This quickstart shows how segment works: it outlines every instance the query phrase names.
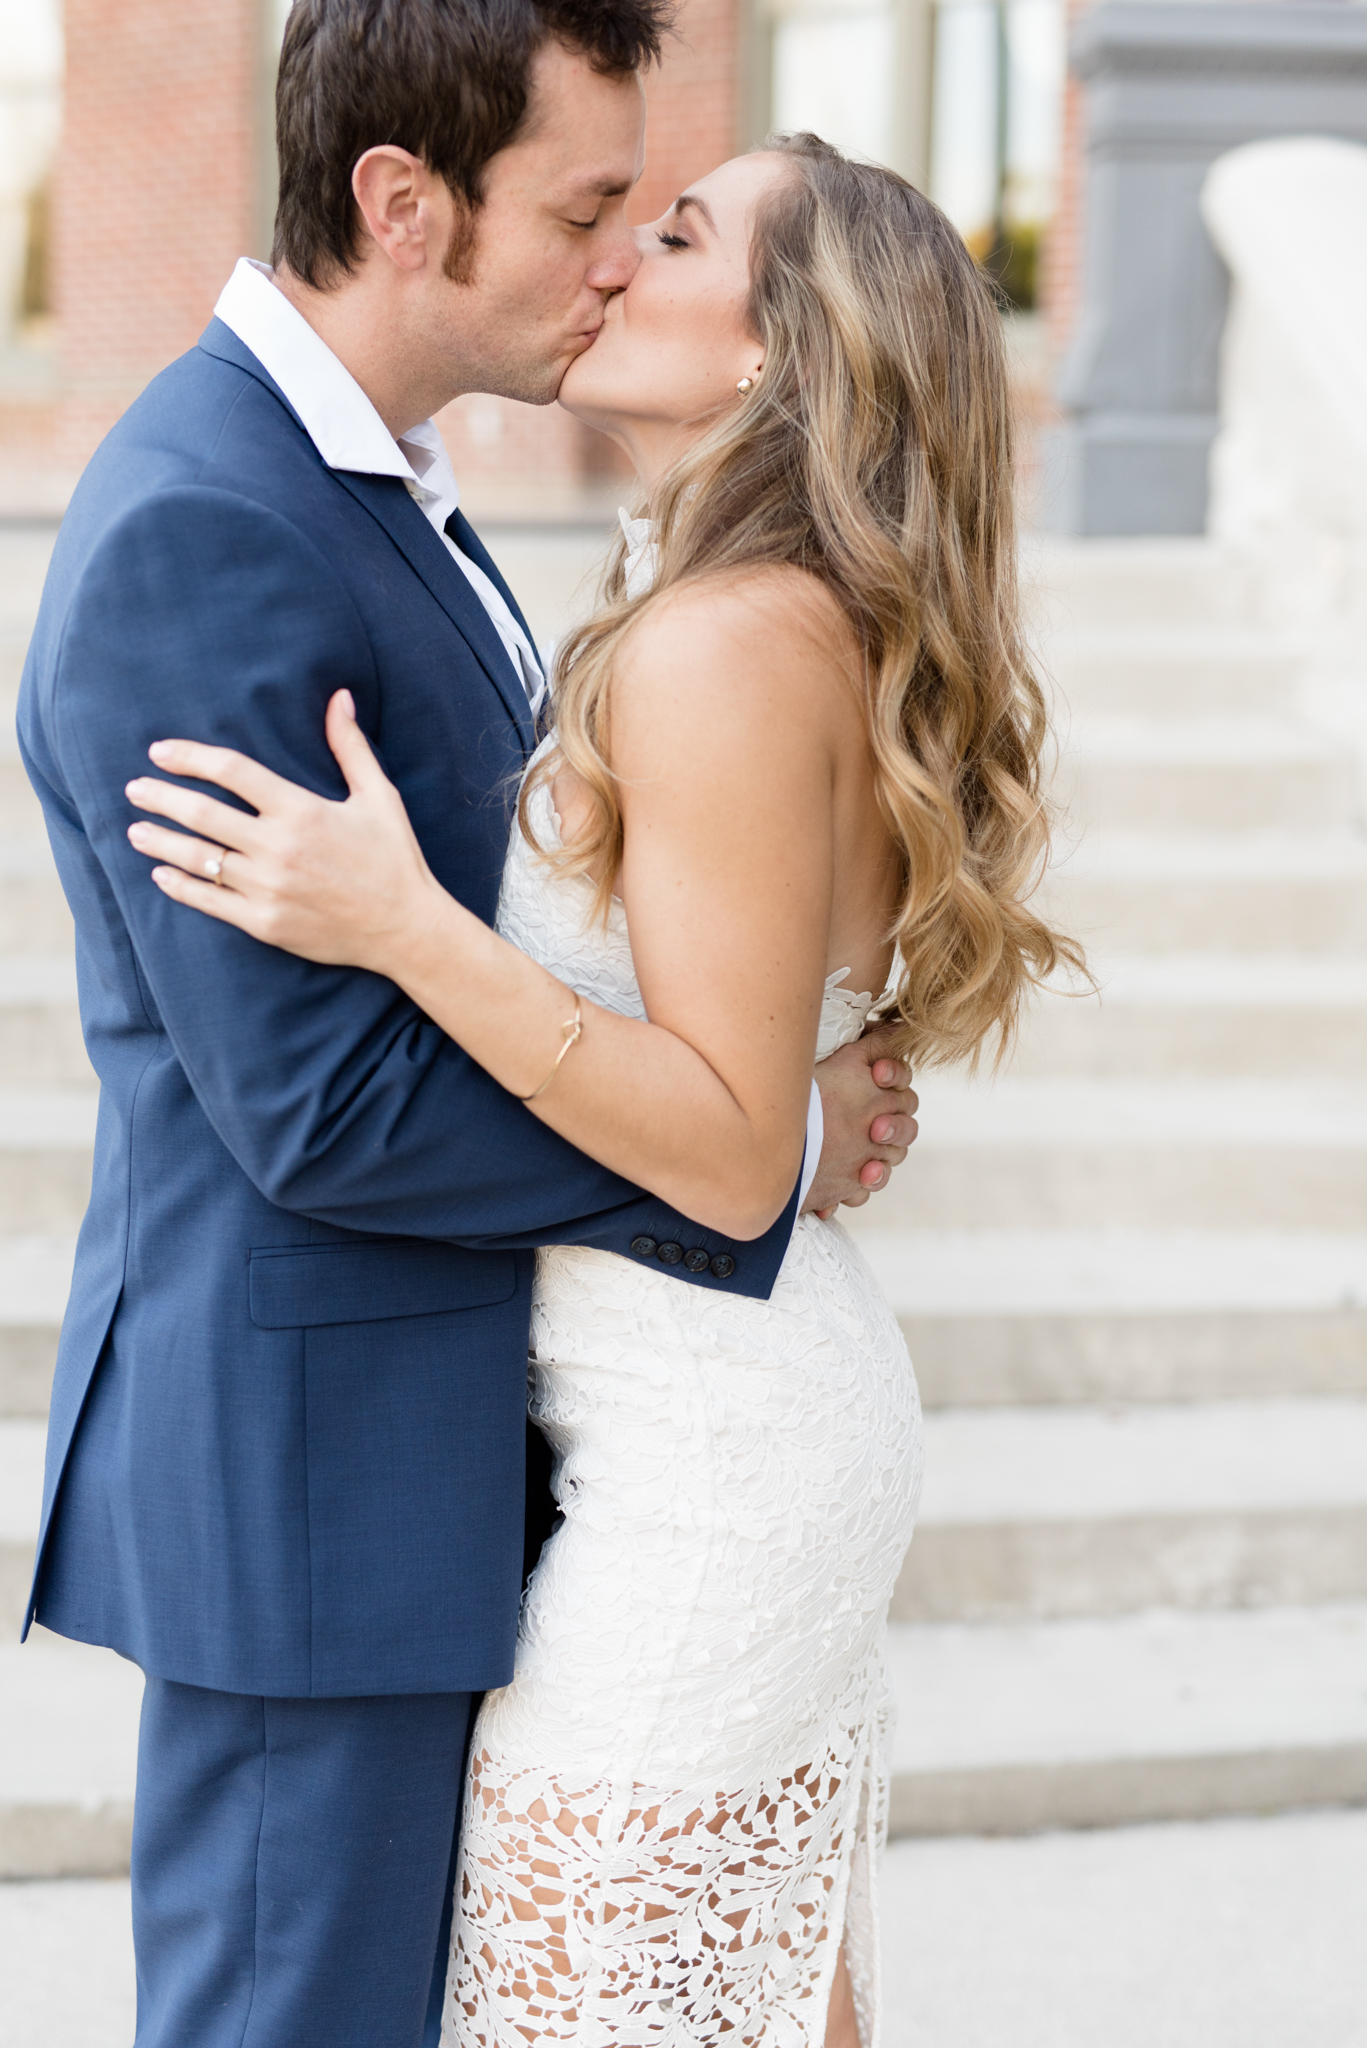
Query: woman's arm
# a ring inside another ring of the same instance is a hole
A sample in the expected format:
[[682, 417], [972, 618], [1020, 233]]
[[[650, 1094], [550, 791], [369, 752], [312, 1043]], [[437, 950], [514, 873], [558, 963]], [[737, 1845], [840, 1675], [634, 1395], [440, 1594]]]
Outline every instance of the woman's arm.
[[[611, 743], [626, 825], [621, 887], [648, 1023], [583, 1004], [583, 1032], [532, 1109], [550, 1128], [683, 1211], [743, 1239], [760, 1235], [783, 1209], [800, 1165], [818, 1007], [826, 965], [833, 864], [832, 791], [837, 745], [851, 702], [840, 681], [838, 638], [823, 599], [790, 573], [715, 590], [684, 591], [642, 623], [613, 682]], [[173, 773], [223, 783], [257, 808], [258, 818], [149, 778], [129, 786], [131, 800], [200, 833], [209, 845], [191, 850], [181, 835], [138, 823], [129, 832], [135, 846], [179, 865], [153, 871], [163, 892], [286, 950], [387, 975], [513, 1094], [528, 1096], [550, 1072], [576, 1004], [564, 984], [477, 920], [432, 880], [402, 809], [342, 699], [329, 706], [329, 737], [353, 794], [345, 804], [326, 804], [239, 758], [177, 740], [152, 748], [153, 760]], [[220, 886], [193, 877], [217, 844], [230, 847]]]

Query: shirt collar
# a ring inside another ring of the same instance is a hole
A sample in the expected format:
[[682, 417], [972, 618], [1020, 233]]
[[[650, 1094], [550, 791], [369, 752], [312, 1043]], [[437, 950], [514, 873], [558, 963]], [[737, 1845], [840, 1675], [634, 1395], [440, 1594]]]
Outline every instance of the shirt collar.
[[459, 492], [446, 451], [433, 421], [424, 421], [396, 442], [361, 386], [275, 283], [269, 266], [246, 257], [238, 261], [216, 304], [215, 314], [256, 356], [298, 415], [324, 462], [332, 469], [402, 478], [433, 523], [444, 525], [459, 504]]

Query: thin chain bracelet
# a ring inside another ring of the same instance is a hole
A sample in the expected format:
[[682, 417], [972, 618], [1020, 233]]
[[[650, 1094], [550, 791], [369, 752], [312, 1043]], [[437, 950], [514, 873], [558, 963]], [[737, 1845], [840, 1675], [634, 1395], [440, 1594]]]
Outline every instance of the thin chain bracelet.
[[529, 1094], [518, 1099], [525, 1104], [532, 1102], [548, 1087], [571, 1048], [578, 1042], [582, 1034], [582, 1006], [580, 996], [575, 992], [575, 1016], [562, 1025], [564, 1041], [547, 1076], [539, 1086]]

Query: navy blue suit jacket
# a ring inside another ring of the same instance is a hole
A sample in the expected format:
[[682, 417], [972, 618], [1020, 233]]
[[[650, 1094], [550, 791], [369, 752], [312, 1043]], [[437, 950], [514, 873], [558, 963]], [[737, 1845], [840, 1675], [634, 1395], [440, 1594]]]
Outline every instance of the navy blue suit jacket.
[[[320, 793], [345, 793], [322, 732], [326, 698], [343, 684], [407, 806], [436, 878], [486, 921], [495, 911], [515, 785], [533, 740], [526, 698], [482, 606], [399, 480], [330, 472], [270, 376], [227, 328], [214, 321], [197, 347], [153, 382], [92, 459], [59, 535], [22, 684], [19, 733], [75, 920], [82, 1019], [101, 1090], [93, 1182], [57, 1364], [33, 1615], [63, 1634], [114, 1647], [160, 1677], [236, 1692], [312, 1696], [475, 1689], [505, 1682], [512, 1668], [523, 1550], [525, 1363], [534, 1246], [567, 1241], [625, 1253], [642, 1237], [719, 1256], [724, 1277], [674, 1268], [681, 1283], [767, 1295], [790, 1235], [796, 1200], [764, 1240], [733, 1245], [583, 1156], [539, 1123], [382, 977], [300, 961], [166, 900], [126, 841], [125, 780], [147, 770], [147, 744], [173, 734], [241, 748]], [[471, 530], [460, 542], [505, 589]]]

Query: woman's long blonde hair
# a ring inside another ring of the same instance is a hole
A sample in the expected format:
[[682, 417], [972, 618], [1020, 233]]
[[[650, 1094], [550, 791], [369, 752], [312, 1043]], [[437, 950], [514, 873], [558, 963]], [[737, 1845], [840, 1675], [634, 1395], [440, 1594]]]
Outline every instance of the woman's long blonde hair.
[[958, 234], [936, 207], [900, 177], [803, 134], [769, 141], [788, 169], [756, 211], [747, 324], [764, 349], [756, 388], [672, 465], [649, 506], [658, 528], [658, 571], [649, 594], [627, 598], [621, 539], [607, 565], [603, 607], [560, 648], [554, 701], [558, 744], [524, 789], [520, 818], [529, 839], [529, 792], [564, 760], [587, 785], [591, 821], [557, 863], [597, 877], [597, 907], [605, 915], [622, 848], [622, 814], [607, 751], [607, 699], [618, 647], [639, 616], [673, 586], [750, 565], [796, 565], [824, 582], [848, 619], [859, 647], [879, 806], [902, 858], [904, 884], [890, 935], [897, 948], [894, 1018], [904, 1056], [921, 1065], [976, 1057], [994, 1032], [999, 1058], [1013, 1038], [1026, 989], [1082, 953], [1027, 907], [1048, 855], [1049, 821], [1040, 791], [1046, 708], [1022, 641], [1017, 583], [1010, 416], [1001, 327], [993, 295]]

